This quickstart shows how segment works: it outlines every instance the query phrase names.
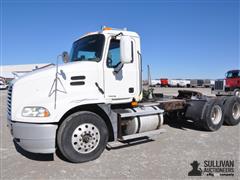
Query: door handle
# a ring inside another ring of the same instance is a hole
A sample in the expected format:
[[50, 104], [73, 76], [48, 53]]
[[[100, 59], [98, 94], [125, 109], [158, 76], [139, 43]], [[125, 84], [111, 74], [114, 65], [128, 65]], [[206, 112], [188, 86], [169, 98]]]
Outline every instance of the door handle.
[[129, 93], [134, 93], [134, 88], [132, 87], [129, 88]]

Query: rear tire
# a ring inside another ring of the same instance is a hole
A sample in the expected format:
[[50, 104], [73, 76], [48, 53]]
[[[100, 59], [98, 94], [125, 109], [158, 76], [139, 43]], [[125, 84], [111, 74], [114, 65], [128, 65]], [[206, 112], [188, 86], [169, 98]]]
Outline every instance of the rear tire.
[[79, 163], [93, 160], [99, 157], [105, 148], [107, 144], [108, 140], [108, 130], [106, 125], [104, 121], [101, 117], [94, 113], [86, 111], [80, 111], [82, 112], [77, 112], [73, 114], [66, 118], [60, 126], [57, 135], [57, 144], [60, 151], [65, 158], [70, 162]]
[[233, 126], [239, 124], [240, 120], [240, 98], [236, 97], [237, 96], [233, 96], [228, 98], [227, 98], [224, 104], [224, 111], [225, 109], [224, 116], [224, 120], [227, 125], [229, 125]]
[[207, 101], [205, 105], [204, 105], [202, 117], [201, 122], [203, 128], [208, 131], [215, 131], [219, 129], [222, 125], [224, 120], [223, 115], [223, 110], [222, 105], [220, 100], [216, 99], [209, 99], [211, 100]]

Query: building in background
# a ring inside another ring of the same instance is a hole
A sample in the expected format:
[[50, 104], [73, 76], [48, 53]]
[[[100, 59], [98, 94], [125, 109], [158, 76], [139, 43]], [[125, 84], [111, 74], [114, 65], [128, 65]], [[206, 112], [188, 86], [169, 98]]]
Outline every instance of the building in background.
[[26, 64], [22, 65], [6, 65], [0, 66], [0, 78], [5, 79], [7, 81], [9, 81], [20, 76], [29, 72], [49, 66], [54, 65], [52, 64]]

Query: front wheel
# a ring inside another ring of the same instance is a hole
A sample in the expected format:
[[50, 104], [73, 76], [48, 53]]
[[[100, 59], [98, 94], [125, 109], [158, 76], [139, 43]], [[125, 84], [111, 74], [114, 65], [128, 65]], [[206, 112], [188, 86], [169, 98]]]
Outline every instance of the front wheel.
[[234, 92], [234, 96], [236, 96], [236, 97], [240, 98], [240, 90], [239, 89], [235, 89]]
[[107, 127], [104, 121], [101, 117], [94, 113], [86, 111], [78, 112], [71, 115], [63, 121], [59, 128], [57, 135], [57, 141], [58, 147], [63, 156], [70, 162], [79, 163], [93, 160], [99, 157], [104, 150], [107, 144], [108, 140], [108, 132]]

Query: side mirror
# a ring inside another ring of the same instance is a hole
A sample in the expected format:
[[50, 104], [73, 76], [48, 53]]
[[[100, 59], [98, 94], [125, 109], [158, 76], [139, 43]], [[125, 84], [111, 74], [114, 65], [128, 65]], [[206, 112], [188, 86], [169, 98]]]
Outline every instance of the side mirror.
[[62, 59], [64, 63], [68, 63], [69, 61], [69, 57], [68, 52], [64, 51], [62, 54]]
[[131, 58], [133, 58], [132, 55], [132, 45], [131, 38], [128, 36], [121, 36], [120, 43], [120, 57], [122, 64], [124, 64], [131, 63], [133, 59]]

